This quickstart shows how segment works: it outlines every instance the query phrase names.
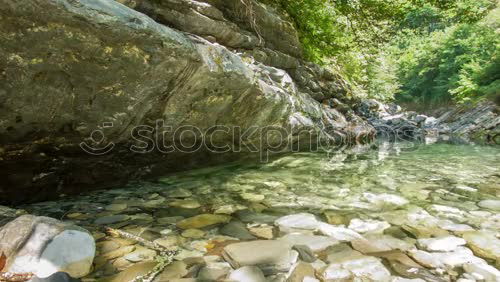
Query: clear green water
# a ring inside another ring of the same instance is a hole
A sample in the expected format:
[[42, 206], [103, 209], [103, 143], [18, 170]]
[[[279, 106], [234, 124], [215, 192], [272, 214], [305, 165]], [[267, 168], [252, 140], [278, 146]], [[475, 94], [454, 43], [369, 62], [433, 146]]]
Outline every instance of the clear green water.
[[[431, 204], [439, 204], [469, 210], [479, 210], [477, 202], [487, 199], [498, 199], [500, 195], [500, 148], [488, 146], [433, 144], [407, 150], [397, 147], [388, 148], [381, 145], [379, 149], [356, 148], [344, 153], [337, 154], [315, 153], [297, 153], [281, 157], [266, 163], [235, 163], [229, 165], [189, 171], [161, 178], [156, 182], [133, 183], [123, 188], [105, 191], [99, 191], [77, 197], [65, 198], [58, 202], [49, 202], [30, 205], [24, 208], [38, 214], [60, 216], [72, 212], [99, 212], [98, 207], [120, 199], [132, 201], [136, 200], [145, 201], [154, 194], [167, 195], [169, 191], [180, 189], [191, 191], [193, 198], [199, 201], [208, 210], [213, 211], [221, 206], [231, 204], [247, 206], [250, 204], [241, 198], [242, 193], [265, 195], [262, 204], [271, 210], [283, 212], [287, 209], [291, 212], [306, 210], [316, 213], [325, 210], [346, 210], [371, 214], [374, 210], [375, 206], [369, 202], [367, 193], [396, 195], [404, 198], [413, 204], [424, 208]], [[80, 208], [81, 203], [92, 202], [85, 211]], [[383, 210], [383, 206], [376, 209]]]
[[[388, 193], [402, 196], [416, 205], [443, 204], [464, 208], [477, 209], [475, 202], [485, 199], [496, 199], [500, 194], [500, 151], [498, 147], [440, 144], [434, 144], [413, 149], [385, 148], [374, 150], [360, 148], [341, 154], [309, 153], [298, 153], [283, 157], [268, 163], [250, 164], [243, 164], [192, 171], [165, 178], [161, 180], [178, 187], [192, 187], [196, 193], [210, 195], [206, 200], [215, 205], [231, 202], [240, 203], [238, 195], [242, 192], [258, 193], [265, 196], [264, 204], [270, 207], [282, 208], [320, 210], [325, 209], [347, 209], [363, 211], [363, 193]], [[473, 192], [459, 188], [465, 186], [478, 190]]]
[[[379, 149], [356, 148], [346, 152], [334, 154], [318, 153], [298, 153], [280, 157], [267, 163], [247, 162], [190, 171], [160, 178], [156, 181], [132, 183], [125, 187], [104, 191], [99, 191], [55, 201], [34, 204], [23, 207], [30, 213], [54, 217], [75, 223], [91, 231], [98, 242], [98, 253], [94, 261], [94, 268], [88, 278], [112, 277], [125, 270], [134, 263], [123, 257], [110, 259], [103, 255], [106, 251], [100, 247], [114, 239], [102, 233], [103, 226], [110, 226], [142, 237], [148, 240], [170, 240], [181, 252], [182, 257], [207, 255], [209, 242], [229, 240], [219, 233], [221, 225], [213, 225], [202, 228], [204, 233], [202, 238], [185, 238], [183, 231], [176, 226], [178, 220], [204, 213], [222, 213], [245, 222], [247, 227], [257, 226], [274, 228], [271, 223], [259, 222], [259, 218], [309, 212], [332, 224], [344, 224], [353, 230], [360, 230], [350, 226], [353, 218], [368, 222], [381, 222], [395, 230], [406, 230], [395, 234], [411, 244], [415, 244], [415, 239], [433, 234], [454, 234], [461, 237], [462, 232], [481, 230], [497, 235], [500, 231], [500, 201], [496, 202], [500, 197], [500, 147], [435, 144], [408, 150], [397, 147], [389, 148], [381, 145]], [[248, 209], [256, 216], [255, 220], [245, 221], [236, 210]], [[105, 225], [95, 220], [117, 215], [125, 218]], [[499, 252], [500, 242], [493, 237], [486, 240], [496, 240], [491, 250], [486, 245], [486, 252]], [[189, 201], [190, 207], [178, 207], [171, 204], [181, 198]], [[122, 205], [120, 209], [110, 208], [110, 204]], [[487, 258], [497, 257], [488, 253]]]

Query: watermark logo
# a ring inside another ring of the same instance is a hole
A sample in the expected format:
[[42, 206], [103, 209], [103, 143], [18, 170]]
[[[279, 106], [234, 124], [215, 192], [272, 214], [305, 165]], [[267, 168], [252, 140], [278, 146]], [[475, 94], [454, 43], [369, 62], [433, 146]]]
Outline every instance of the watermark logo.
[[[352, 145], [359, 145], [372, 142], [374, 136], [373, 131], [364, 131], [360, 128], [341, 129], [335, 128], [306, 128], [299, 130], [276, 126], [267, 126], [263, 127], [253, 126], [246, 128], [238, 126], [217, 125], [203, 129], [195, 126], [185, 125], [174, 128], [168, 125], [162, 120], [157, 120], [154, 126], [148, 125], [141, 125], [133, 127], [130, 131], [130, 143], [128, 148], [131, 153], [144, 154], [153, 152], [167, 154], [175, 152], [189, 154], [203, 150], [212, 153], [260, 153], [261, 161], [267, 161], [270, 155], [277, 153], [306, 151], [307, 152], [316, 152], [321, 151], [329, 153], [335, 153], [343, 150]], [[113, 123], [107, 122], [98, 129], [94, 130], [86, 140], [80, 143], [82, 150], [89, 154], [98, 156], [108, 154], [115, 148], [115, 144], [107, 139], [104, 131], [113, 127]], [[418, 128], [396, 128], [388, 126], [379, 126], [375, 128], [379, 139], [383, 139], [392, 143], [411, 140], [407, 149], [416, 148], [415, 141], [421, 141], [419, 135], [415, 134]]]
[[101, 129], [97, 129], [91, 132], [89, 138], [83, 142], [79, 144], [83, 151], [89, 154], [98, 156], [103, 155], [110, 153], [114, 149], [115, 145], [113, 142], [108, 142], [105, 137], [104, 129], [113, 127], [113, 122], [107, 122], [102, 125]]

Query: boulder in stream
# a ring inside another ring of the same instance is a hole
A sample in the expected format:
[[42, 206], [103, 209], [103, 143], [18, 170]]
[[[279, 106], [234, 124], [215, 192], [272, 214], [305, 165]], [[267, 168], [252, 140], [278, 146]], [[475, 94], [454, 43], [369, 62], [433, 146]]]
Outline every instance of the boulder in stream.
[[90, 233], [84, 229], [77, 226], [71, 225], [52, 218], [29, 215], [23, 215], [8, 223], [0, 229], [0, 249], [6, 255], [7, 259], [6, 271], [19, 273], [26, 272], [32, 272], [38, 277], [43, 278], [47, 277], [57, 272], [65, 272], [75, 278], [83, 277], [89, 273], [95, 253], [95, 245], [94, 240]]

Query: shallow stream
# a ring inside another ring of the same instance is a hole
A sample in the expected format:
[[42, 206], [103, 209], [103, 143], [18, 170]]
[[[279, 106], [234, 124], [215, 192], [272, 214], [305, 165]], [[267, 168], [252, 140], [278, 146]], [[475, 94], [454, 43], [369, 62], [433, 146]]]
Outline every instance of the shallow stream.
[[[137, 183], [111, 190], [94, 192], [57, 201], [33, 204], [22, 208], [33, 214], [49, 216], [73, 222], [93, 232], [98, 248], [94, 270], [85, 280], [110, 276], [115, 281], [127, 279], [138, 273], [128, 273], [132, 264], [143, 265], [143, 272], [150, 268], [145, 261], [153, 260], [157, 254], [153, 251], [112, 238], [103, 233], [102, 227], [107, 226], [131, 233], [170, 248], [177, 248], [181, 251], [177, 258], [218, 256], [217, 247], [226, 241], [281, 238], [290, 231], [274, 222], [279, 217], [301, 213], [311, 213], [320, 221], [339, 227], [344, 226], [362, 235], [375, 245], [384, 241], [385, 247], [362, 246], [350, 243], [345, 246], [369, 256], [380, 252], [397, 251], [409, 256], [425, 268], [424, 272], [416, 272], [415, 277], [404, 276], [394, 259], [376, 255], [384, 264], [393, 277], [419, 278], [429, 281], [450, 280], [472, 276], [478, 271], [464, 270], [464, 262], [451, 262], [441, 257], [431, 257], [435, 252], [450, 257], [464, 256], [467, 263], [480, 259], [498, 268], [500, 260], [500, 244], [497, 237], [500, 233], [500, 147], [463, 145], [437, 144], [406, 148], [401, 145], [380, 144], [378, 148], [356, 148], [344, 153], [296, 153], [263, 163], [239, 163], [185, 172], [160, 178], [156, 181]], [[458, 243], [445, 250], [433, 249], [416, 239], [448, 236], [464, 238], [468, 243]], [[331, 247], [312, 251], [326, 264], [316, 269], [316, 278], [326, 279], [325, 266], [336, 261], [329, 260], [328, 252], [335, 253]], [[174, 278], [193, 277], [207, 280], [204, 275], [191, 269], [189, 273], [172, 274]], [[319, 230], [299, 229], [298, 233], [326, 235]], [[224, 227], [229, 220], [234, 220], [243, 226], [243, 230], [233, 226]], [[282, 274], [270, 273], [267, 279], [279, 279]], [[210, 217], [194, 217], [201, 214], [217, 215]], [[358, 277], [355, 271], [351, 270], [351, 277]]]

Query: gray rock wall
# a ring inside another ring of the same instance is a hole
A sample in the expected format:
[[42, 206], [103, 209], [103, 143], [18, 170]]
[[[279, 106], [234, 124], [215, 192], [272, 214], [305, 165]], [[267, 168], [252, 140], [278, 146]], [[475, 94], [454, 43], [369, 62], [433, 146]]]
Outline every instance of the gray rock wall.
[[[304, 133], [343, 143], [351, 143], [372, 137], [373, 129], [352, 113], [344, 115], [330, 106], [316, 102], [348, 91], [340, 78], [313, 65], [308, 67], [296, 58], [297, 69], [285, 71], [262, 63], [232, 47], [247, 48], [274, 48], [291, 51], [288, 57], [301, 55], [288, 45], [298, 46], [293, 40], [282, 43], [255, 43], [256, 36], [242, 26], [225, 19], [228, 1], [221, 10], [205, 2], [189, 1], [135, 2], [131, 7], [152, 12], [151, 17], [112, 0], [0, 0], [0, 177], [5, 180], [0, 184], [0, 202], [7, 203], [43, 200], [60, 195], [120, 184], [133, 177], [163, 173], [184, 168], [240, 158], [236, 153], [214, 154], [202, 148], [194, 153], [177, 152], [162, 154], [156, 150], [147, 154], [130, 153], [130, 145], [142, 146], [144, 142], [130, 136], [138, 126], [154, 126], [159, 119], [172, 128], [195, 126], [203, 132], [214, 125], [237, 126], [244, 131], [251, 127], [278, 126], [287, 130], [286, 134], [293, 142]], [[80, 141], [88, 141], [95, 129], [103, 131], [102, 144], [112, 143], [116, 146], [110, 153], [97, 156], [86, 153], [79, 146]], [[262, 150], [280, 143], [274, 134], [263, 144], [261, 135], [247, 137], [247, 142], [260, 142]], [[214, 135], [213, 144], [240, 146], [240, 141], [226, 135]], [[172, 143], [194, 139], [168, 132], [163, 136]], [[209, 24], [214, 38], [198, 36]], [[318, 77], [314, 98], [307, 87]], [[139, 133], [143, 141], [154, 136], [156, 132]], [[262, 31], [263, 38], [273, 35]], [[309, 75], [301, 80], [292, 78], [297, 77]]]

